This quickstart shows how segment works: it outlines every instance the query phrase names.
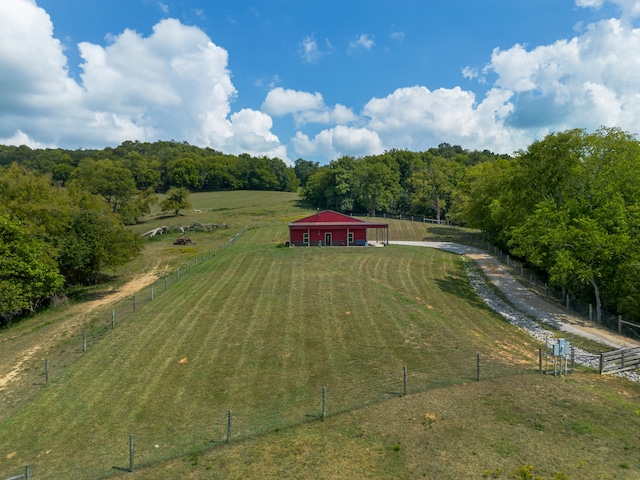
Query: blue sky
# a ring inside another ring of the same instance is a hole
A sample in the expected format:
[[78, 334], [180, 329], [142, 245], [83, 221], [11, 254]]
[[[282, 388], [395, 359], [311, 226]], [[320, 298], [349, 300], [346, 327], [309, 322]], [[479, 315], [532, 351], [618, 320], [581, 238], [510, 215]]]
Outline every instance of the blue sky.
[[343, 155], [370, 155], [394, 148], [421, 151], [444, 142], [509, 154], [554, 131], [575, 128], [619, 127], [634, 133], [640, 130], [640, 0], [326, 0], [322, 2], [294, 0], [1, 0], [0, 5], [0, 143], [35, 147], [102, 148], [126, 141], [178, 140], [231, 153], [276, 156], [290, 162], [300, 157], [324, 163]]

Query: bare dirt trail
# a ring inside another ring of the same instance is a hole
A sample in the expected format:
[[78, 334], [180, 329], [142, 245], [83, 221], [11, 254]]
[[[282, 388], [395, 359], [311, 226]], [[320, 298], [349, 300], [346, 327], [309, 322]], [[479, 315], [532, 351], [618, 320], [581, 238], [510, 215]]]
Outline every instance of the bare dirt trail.
[[435, 248], [467, 256], [475, 261], [480, 267], [490, 282], [496, 286], [514, 307], [527, 315], [549, 324], [560, 330], [607, 345], [614, 349], [640, 346], [639, 342], [608, 330], [594, 323], [571, 314], [539, 297], [516, 280], [498, 260], [482, 250], [469, 246], [445, 242], [393, 241], [390, 244], [417, 246]]
[[70, 307], [69, 312], [66, 319], [47, 327], [47, 333], [46, 340], [28, 346], [19, 357], [14, 359], [0, 371], [0, 392], [8, 387], [11, 383], [19, 378], [22, 371], [27, 363], [37, 352], [49, 350], [60, 342], [65, 332], [79, 330], [91, 317], [97, 310], [107, 305], [116, 303], [125, 298], [130, 297], [151, 284], [159, 277], [159, 260], [148, 272], [139, 275], [120, 287], [109, 290], [100, 298], [80, 303]]

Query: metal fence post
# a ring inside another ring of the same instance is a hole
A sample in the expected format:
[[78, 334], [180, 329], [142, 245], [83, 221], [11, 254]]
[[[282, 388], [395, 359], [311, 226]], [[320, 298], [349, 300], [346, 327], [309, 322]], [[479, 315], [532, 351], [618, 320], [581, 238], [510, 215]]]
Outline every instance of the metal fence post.
[[321, 420], [324, 420], [326, 415], [326, 387], [323, 386], [322, 389], [322, 403]]
[[542, 348], [539, 348], [539, 373], [542, 373], [542, 367], [543, 359]]
[[478, 352], [477, 357], [477, 375], [476, 380], [479, 381], [480, 381], [480, 355]]
[[407, 394], [407, 368], [405, 365], [403, 368], [403, 395], [406, 396]]
[[130, 435], [129, 450], [130, 450], [129, 454], [129, 471], [132, 472], [134, 471], [134, 435]]
[[227, 432], [226, 443], [229, 443], [231, 438], [232, 430], [232, 411], [230, 410], [228, 411], [227, 420]]

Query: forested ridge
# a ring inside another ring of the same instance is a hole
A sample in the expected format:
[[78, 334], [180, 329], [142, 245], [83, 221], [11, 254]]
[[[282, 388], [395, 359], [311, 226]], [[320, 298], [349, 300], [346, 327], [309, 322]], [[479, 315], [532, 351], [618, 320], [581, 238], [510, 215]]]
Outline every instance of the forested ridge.
[[0, 234], [3, 240], [0, 273], [0, 314], [5, 319], [36, 308], [45, 298], [64, 291], [65, 286], [94, 281], [100, 270], [136, 256], [143, 244], [123, 227], [149, 213], [158, 193], [168, 193], [161, 210], [176, 213], [189, 206], [189, 192], [224, 190], [258, 190], [297, 191], [314, 207], [358, 214], [385, 213], [424, 216], [482, 230], [494, 243], [539, 271], [550, 283], [594, 303], [599, 319], [602, 309], [639, 319], [640, 283], [640, 145], [634, 135], [615, 129], [604, 128], [592, 133], [577, 129], [551, 134], [512, 156], [472, 150], [444, 143], [421, 153], [396, 149], [365, 157], [344, 156], [324, 165], [298, 158], [293, 167], [276, 158], [231, 155], [178, 142], [126, 142], [115, 148], [88, 150], [36, 149], [0, 146]]

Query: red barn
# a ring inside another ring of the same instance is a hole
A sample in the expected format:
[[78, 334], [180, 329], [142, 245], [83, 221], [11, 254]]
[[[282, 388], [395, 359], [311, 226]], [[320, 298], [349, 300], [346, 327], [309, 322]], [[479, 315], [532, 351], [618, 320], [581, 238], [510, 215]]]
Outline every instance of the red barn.
[[[294, 246], [366, 246], [368, 229], [376, 229], [376, 241], [388, 244], [388, 224], [368, 222], [330, 210], [326, 210], [305, 218], [296, 221], [289, 224], [289, 245]], [[380, 238], [377, 237], [380, 232]]]

